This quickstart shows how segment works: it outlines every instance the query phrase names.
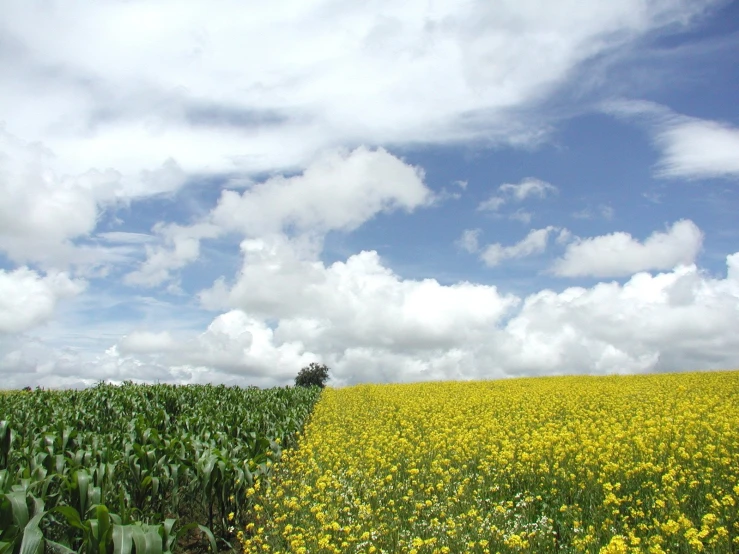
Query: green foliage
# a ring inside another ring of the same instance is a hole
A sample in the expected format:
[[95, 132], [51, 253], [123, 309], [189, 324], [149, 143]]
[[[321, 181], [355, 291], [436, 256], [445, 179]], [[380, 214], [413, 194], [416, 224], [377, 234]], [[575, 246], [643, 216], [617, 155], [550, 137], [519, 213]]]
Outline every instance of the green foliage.
[[291, 446], [319, 395], [319, 390], [287, 387], [262, 390], [252, 387], [144, 385], [125, 383], [121, 387], [102, 384], [83, 391], [19, 391], [0, 395], [0, 554], [36, 554], [47, 550], [60, 553], [135, 554], [172, 552], [188, 533], [196, 533], [213, 551], [233, 541], [235, 528], [250, 521], [254, 498], [246, 490], [270, 475], [273, 461], [279, 460], [284, 447]]
[[309, 366], [302, 368], [295, 379], [296, 386], [305, 387], [318, 386], [316, 387], [324, 388], [325, 384], [329, 377], [329, 368], [323, 364], [311, 363]]

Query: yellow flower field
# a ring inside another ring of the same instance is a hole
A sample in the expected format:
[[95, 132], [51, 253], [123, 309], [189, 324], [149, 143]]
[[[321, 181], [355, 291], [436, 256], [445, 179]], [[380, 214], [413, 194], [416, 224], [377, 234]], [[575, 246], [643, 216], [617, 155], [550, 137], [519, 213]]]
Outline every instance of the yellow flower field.
[[296, 451], [284, 455], [262, 503], [255, 506], [258, 519], [243, 531], [244, 552], [482, 553], [493, 552], [739, 552], [739, 372], [634, 376], [540, 378], [495, 381], [423, 383], [406, 385], [365, 385], [324, 391]]

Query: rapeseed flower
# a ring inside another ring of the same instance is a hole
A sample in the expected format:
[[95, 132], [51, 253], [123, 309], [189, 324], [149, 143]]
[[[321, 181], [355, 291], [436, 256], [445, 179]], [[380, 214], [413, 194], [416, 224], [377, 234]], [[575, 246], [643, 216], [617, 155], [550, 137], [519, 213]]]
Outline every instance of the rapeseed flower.
[[[739, 372], [637, 376], [577, 377], [359, 386], [324, 390], [294, 452], [286, 452], [276, 467], [268, 491], [260, 495], [255, 527], [247, 528], [243, 541], [245, 554], [262, 551], [264, 544], [279, 552], [419, 553], [616, 552], [730, 552], [738, 549], [739, 521], [736, 507], [739, 489]], [[257, 484], [246, 494], [257, 495]]]

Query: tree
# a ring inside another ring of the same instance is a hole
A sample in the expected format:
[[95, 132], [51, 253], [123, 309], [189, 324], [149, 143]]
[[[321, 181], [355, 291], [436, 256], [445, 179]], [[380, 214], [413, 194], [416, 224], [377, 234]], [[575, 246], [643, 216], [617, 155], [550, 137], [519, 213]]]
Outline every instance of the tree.
[[317, 386], [323, 388], [325, 387], [325, 383], [329, 377], [329, 368], [323, 364], [318, 364], [314, 362], [301, 369], [295, 380], [295, 385], [304, 387]]

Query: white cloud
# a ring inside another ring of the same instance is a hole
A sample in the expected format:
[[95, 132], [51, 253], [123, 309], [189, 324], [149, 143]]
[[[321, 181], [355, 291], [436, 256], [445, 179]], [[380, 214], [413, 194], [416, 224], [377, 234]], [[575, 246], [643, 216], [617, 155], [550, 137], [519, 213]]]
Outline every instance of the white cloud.
[[650, 191], [651, 192], [646, 192], [642, 194], [645, 199], [654, 204], [661, 204], [664, 194], [659, 193]]
[[526, 225], [530, 224], [533, 216], [531, 212], [526, 211], [522, 209], [518, 209], [517, 211], [510, 214], [508, 219], [518, 221]]
[[95, 237], [102, 239], [106, 242], [128, 244], [142, 244], [152, 242], [155, 238], [151, 235], [142, 233], [128, 232], [102, 232], [96, 234]]
[[499, 191], [505, 195], [513, 197], [514, 200], [520, 202], [530, 197], [542, 199], [549, 195], [558, 193], [558, 189], [549, 183], [536, 178], [529, 177], [524, 179], [518, 184], [507, 183], [500, 186]]
[[[83, 276], [104, 276], [112, 266], [128, 263], [135, 259], [136, 249], [130, 245], [141, 241], [132, 239], [133, 233], [104, 233], [92, 235], [105, 209], [113, 209], [132, 200], [128, 195], [126, 180], [116, 171], [91, 169], [83, 173], [71, 175], [59, 172], [59, 159], [49, 149], [38, 143], [26, 143], [7, 132], [0, 125], [0, 251], [16, 264], [36, 264], [45, 269], [67, 270]], [[97, 241], [90, 243], [89, 238], [103, 238], [103, 245]], [[143, 182], [151, 184], [153, 178], [146, 177]]]
[[[676, 113], [664, 106], [644, 101], [621, 100], [607, 103], [603, 106], [604, 111], [618, 116], [636, 119], [642, 123], [646, 123], [656, 145], [661, 151], [661, 158], [657, 165], [657, 175], [661, 177], [695, 179], [703, 178], [734, 177], [739, 176], [739, 128], [726, 122], [707, 120]], [[649, 201], [659, 202], [659, 194], [644, 195]]]
[[209, 368], [213, 371], [246, 378], [266, 374], [271, 378], [292, 377], [295, 366], [299, 368], [317, 359], [313, 355], [305, 352], [301, 342], [285, 342], [275, 346], [274, 331], [263, 322], [249, 316], [240, 310], [232, 310], [216, 317], [204, 332], [195, 336], [175, 338], [168, 332], [136, 331], [122, 338], [116, 346], [116, 354], [143, 359], [146, 364], [157, 364], [165, 367], [188, 368]]
[[80, 280], [71, 280], [68, 275], [63, 273], [51, 272], [42, 277], [36, 272], [26, 267], [22, 267], [13, 271], [0, 270], [0, 333], [15, 333], [28, 330], [48, 320], [52, 317], [58, 302], [62, 299], [75, 296], [84, 290], [86, 283]]
[[739, 128], [718, 122], [689, 118], [680, 118], [673, 123], [665, 125], [657, 134], [657, 144], [663, 149], [663, 156], [658, 165], [658, 174], [667, 177], [683, 177], [691, 179], [717, 177], [739, 177]]
[[306, 290], [294, 290], [286, 280], [276, 284], [283, 298], [264, 287], [256, 290], [222, 285], [223, 301], [257, 308], [249, 313], [235, 307], [216, 317], [203, 333], [176, 337], [165, 332], [131, 332], [121, 345], [97, 355], [48, 348], [38, 339], [0, 338], [0, 372], [7, 386], [77, 386], [94, 383], [98, 379], [192, 383], [215, 382], [269, 386], [290, 383], [300, 367], [314, 360], [328, 363], [336, 384], [441, 379], [496, 378], [519, 375], [599, 374], [729, 368], [739, 356], [739, 337], [734, 331], [739, 325], [739, 252], [727, 257], [727, 277], [712, 279], [693, 265], [684, 265], [660, 274], [637, 273], [624, 283], [600, 283], [590, 288], [574, 287], [558, 292], [546, 289], [522, 298], [503, 296], [493, 287], [463, 283], [445, 287], [434, 281], [404, 281], [382, 266], [375, 253], [366, 252], [331, 266], [305, 260], [298, 264], [287, 242], [260, 257], [246, 257], [244, 267], [257, 266], [258, 271], [238, 279], [248, 282], [260, 272], [268, 278], [276, 265], [285, 264], [285, 274], [294, 273], [294, 283], [306, 283]]
[[579, 219], [585, 219], [589, 220], [594, 219], [599, 216], [604, 219], [609, 220], [613, 219], [615, 211], [610, 205], [600, 204], [597, 209], [597, 213], [592, 208], [588, 207], [576, 212], [572, 213], [572, 217]]
[[0, 127], [0, 250], [6, 253], [10, 259], [18, 263], [41, 262], [47, 265], [65, 265], [78, 258], [81, 252], [74, 247], [72, 240], [89, 234], [95, 227], [99, 211], [99, 205], [113, 200], [119, 176], [114, 172], [101, 172], [93, 170], [77, 176], [59, 175], [55, 172], [53, 154], [39, 144], [27, 144], [13, 136]]
[[556, 240], [556, 244], [563, 245], [569, 242], [572, 238], [572, 233], [567, 229], [561, 229], [558, 234]]
[[499, 295], [496, 288], [463, 282], [452, 286], [443, 286], [431, 279], [421, 281], [403, 280], [382, 264], [376, 252], [364, 252], [328, 266], [310, 257], [284, 237], [275, 237], [270, 240], [256, 239], [243, 241], [244, 264], [236, 282], [231, 288], [221, 280], [212, 289], [201, 292], [201, 299], [208, 308], [241, 308], [256, 317], [281, 320], [275, 333], [283, 340], [296, 340], [301, 333], [320, 335], [323, 346], [333, 348], [343, 344], [419, 349], [440, 348], [464, 336], [471, 338], [475, 333], [468, 325], [492, 325], [516, 302], [509, 297]]
[[477, 210], [480, 211], [495, 211], [499, 210], [501, 206], [505, 204], [505, 199], [494, 195], [489, 198], [478, 205]]
[[701, 248], [703, 235], [699, 228], [690, 220], [680, 220], [665, 232], [655, 232], [642, 243], [626, 232], [618, 232], [607, 235], [577, 240], [569, 245], [563, 257], [556, 261], [552, 268], [554, 274], [568, 277], [581, 276], [612, 277], [627, 276], [641, 271], [669, 269], [678, 265], [692, 264]]
[[613, 219], [615, 212], [615, 210], [609, 205], [601, 205], [600, 204], [599, 209], [601, 215], [604, 219], [609, 220]]
[[510, 368], [535, 373], [563, 370], [569, 373], [630, 373], [642, 371], [721, 368], [733, 367], [733, 356], [739, 355], [739, 340], [729, 332], [739, 321], [739, 253], [727, 257], [728, 274], [725, 280], [707, 278], [692, 265], [679, 267], [670, 272], [653, 276], [643, 273], [635, 274], [623, 286], [616, 283], [601, 283], [591, 288], [570, 288], [558, 294], [547, 290], [527, 297], [520, 314], [507, 323], [506, 334], [515, 340], [506, 343], [511, 352]]
[[156, 353], [169, 352], [176, 348], [177, 344], [171, 334], [167, 331], [159, 332], [139, 331], [135, 331], [121, 338], [118, 344], [118, 350], [124, 354], [132, 353], [137, 354]]
[[450, 200], [459, 200], [462, 196], [461, 192], [455, 191], [449, 191], [446, 187], [442, 187], [438, 192], [435, 192], [428, 203], [429, 206], [439, 206], [444, 203]]
[[469, 253], [475, 253], [479, 251], [479, 237], [482, 231], [481, 229], [465, 229], [462, 235], [455, 243], [457, 247]]
[[131, 272], [124, 277], [124, 282], [130, 285], [138, 285], [150, 287], [158, 285], [170, 279], [172, 271], [179, 269], [198, 259], [200, 252], [200, 240], [204, 238], [216, 238], [223, 231], [214, 225], [203, 223], [185, 227], [175, 224], [159, 224], [154, 226], [154, 232], [162, 238], [163, 245], [151, 246], [146, 243], [145, 248], [147, 257], [137, 270]]
[[249, 316], [240, 310], [232, 310], [217, 317], [205, 332], [196, 341], [194, 351], [180, 356], [181, 363], [192, 365], [202, 365], [236, 373], [286, 379], [294, 378], [295, 368], [303, 367], [316, 359], [315, 355], [306, 352], [302, 341], [275, 341], [275, 332], [262, 321]]
[[628, 0], [614, 3], [584, 5], [573, 0], [555, 5], [539, 1], [523, 1], [504, 6], [446, 1], [430, 5], [422, 0], [377, 5], [312, 1], [268, 3], [249, 11], [249, 18], [239, 17], [244, 5], [235, 0], [203, 1], [187, 0], [177, 3], [103, 2], [87, 5], [55, 1], [39, 4], [24, 2], [6, 6], [0, 32], [6, 39], [0, 52], [0, 93], [4, 100], [0, 115], [12, 132], [29, 140], [43, 140], [59, 157], [63, 173], [80, 174], [92, 167], [113, 168], [127, 177], [158, 168], [171, 158], [185, 173], [270, 171], [303, 166], [321, 150], [344, 144], [446, 143], [478, 138], [518, 144], [541, 139], [542, 125], [520, 123], [525, 111], [566, 81], [581, 62], [615, 49], [655, 29], [683, 26], [717, 2]]
[[217, 205], [201, 222], [188, 226], [158, 223], [153, 231], [162, 237], [163, 244], [155, 246], [146, 245], [146, 259], [138, 269], [125, 276], [128, 285], [157, 286], [172, 278], [172, 272], [182, 268], [198, 259], [200, 252], [200, 241], [235, 232], [251, 237], [263, 237], [288, 232], [300, 237], [303, 244], [313, 250], [320, 249], [323, 235], [331, 230], [352, 231], [378, 214], [402, 210], [410, 212], [419, 207], [428, 206], [438, 199], [424, 183], [424, 170], [406, 163], [381, 148], [371, 150], [361, 146], [353, 151], [339, 150], [325, 153], [299, 174], [291, 177], [278, 176], [253, 184], [241, 194], [232, 190], [223, 190]]
[[491, 244], [485, 247], [480, 255], [480, 257], [487, 266], [492, 267], [499, 265], [503, 261], [509, 259], [516, 259], [542, 253], [546, 250], [548, 239], [550, 234], [558, 230], [556, 227], [549, 226], [545, 228], [530, 231], [528, 235], [519, 242], [511, 246], [504, 246], [499, 243]]
[[212, 222], [226, 229], [240, 231], [251, 237], [280, 232], [287, 226], [298, 232], [324, 233], [331, 230], [352, 231], [379, 213], [401, 209], [409, 212], [432, 201], [431, 191], [423, 184], [424, 174], [420, 168], [409, 165], [381, 148], [373, 150], [360, 147], [352, 151], [332, 151], [318, 158], [300, 174], [293, 177], [274, 177], [252, 187], [241, 194], [225, 190], [212, 214]]
[[[524, 178], [519, 184], [504, 183], [498, 187], [498, 195], [493, 195], [489, 198], [478, 205], [477, 211], [497, 211], [505, 204], [509, 201], [521, 202], [528, 198], [533, 198], [542, 199], [549, 195], [558, 193], [558, 188], [549, 183], [533, 177]], [[513, 219], [518, 219], [526, 223], [530, 222], [531, 214], [520, 210], [509, 217]]]

